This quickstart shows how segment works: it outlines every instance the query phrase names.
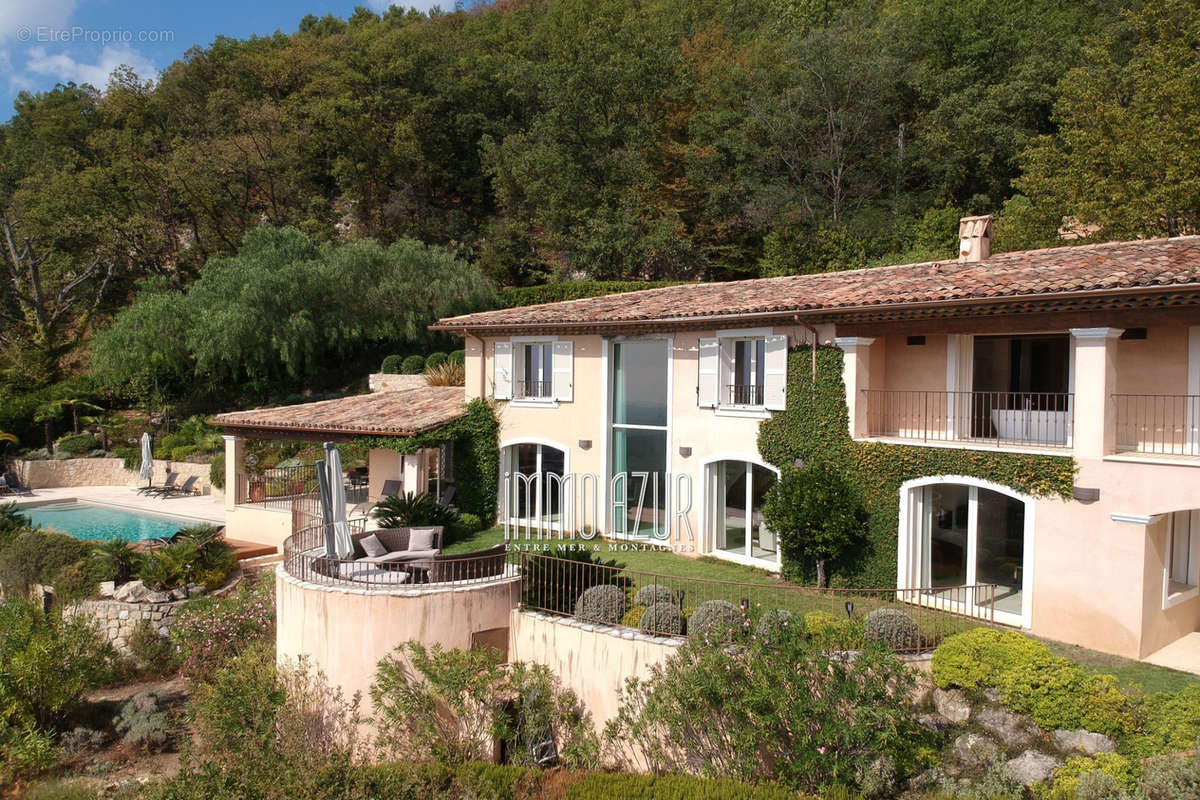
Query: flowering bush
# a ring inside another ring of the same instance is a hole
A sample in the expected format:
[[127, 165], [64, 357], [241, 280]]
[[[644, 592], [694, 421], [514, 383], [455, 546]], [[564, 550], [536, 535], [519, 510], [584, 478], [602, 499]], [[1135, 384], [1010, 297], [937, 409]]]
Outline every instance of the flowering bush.
[[190, 601], [181, 609], [172, 630], [172, 641], [181, 660], [182, 671], [191, 679], [207, 681], [223, 663], [252, 644], [261, 642], [273, 648], [275, 628], [274, 584], [271, 576], [267, 574], [255, 580], [247, 580], [232, 594], [222, 597], [205, 597]]
[[894, 796], [899, 783], [933, 755], [932, 736], [914, 722], [907, 700], [913, 673], [882, 644], [869, 645], [852, 660], [843, 657], [823, 640], [809, 638], [799, 626], [779, 626], [769, 641], [749, 635], [737, 647], [712, 647], [694, 638], [642, 678], [632, 678], [626, 683], [618, 716], [605, 727], [610, 756], [623, 766], [655, 772], [699, 772], [705, 776], [754, 782], [777, 781], [796, 790], [815, 791], [832, 784], [853, 785], [865, 796]]

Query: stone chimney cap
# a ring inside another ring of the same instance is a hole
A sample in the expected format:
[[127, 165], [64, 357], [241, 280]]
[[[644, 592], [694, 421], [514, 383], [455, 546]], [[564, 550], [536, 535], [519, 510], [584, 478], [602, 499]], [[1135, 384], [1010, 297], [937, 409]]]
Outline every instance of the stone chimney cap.
[[960, 240], [959, 261], [969, 262], [985, 260], [990, 256], [990, 244], [993, 215], [979, 215], [981, 216], [965, 217], [960, 219], [959, 234]]

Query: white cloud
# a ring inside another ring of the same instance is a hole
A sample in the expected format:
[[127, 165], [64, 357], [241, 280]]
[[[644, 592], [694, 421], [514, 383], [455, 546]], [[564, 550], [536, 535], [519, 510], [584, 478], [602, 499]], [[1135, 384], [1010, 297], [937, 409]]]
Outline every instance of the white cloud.
[[57, 82], [87, 83], [102, 90], [107, 86], [109, 76], [118, 66], [128, 65], [143, 79], [154, 79], [157, 75], [157, 67], [143, 55], [131, 47], [106, 45], [94, 63], [78, 61], [67, 53], [49, 54], [44, 47], [32, 47], [29, 51], [24, 73], [53, 78]]
[[15, 39], [22, 41], [29, 41], [29, 32], [35, 30], [40, 26], [55, 28], [62, 28], [69, 22], [78, 5], [77, 0], [38, 0], [34, 2], [27, 0], [0, 0], [0, 41]]

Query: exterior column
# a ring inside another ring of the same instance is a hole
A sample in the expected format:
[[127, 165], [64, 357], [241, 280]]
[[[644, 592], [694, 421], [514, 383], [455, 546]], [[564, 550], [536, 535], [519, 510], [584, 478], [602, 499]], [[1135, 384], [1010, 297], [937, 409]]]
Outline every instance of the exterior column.
[[1074, 328], [1070, 330], [1072, 336], [1074, 381], [1073, 392], [1074, 431], [1073, 442], [1075, 454], [1077, 458], [1098, 459], [1114, 452], [1116, 427], [1111, 399], [1116, 387], [1116, 343], [1124, 329], [1106, 327], [1091, 328]]
[[846, 392], [849, 422], [849, 431], [852, 438], [866, 438], [869, 434], [868, 400], [862, 391], [870, 388], [870, 346], [876, 339], [867, 337], [838, 337], [834, 340], [836, 346], [844, 352], [843, 376]]
[[236, 509], [238, 502], [238, 489], [240, 485], [245, 453], [245, 440], [241, 437], [233, 435], [223, 435], [225, 450], [225, 507], [227, 511]]

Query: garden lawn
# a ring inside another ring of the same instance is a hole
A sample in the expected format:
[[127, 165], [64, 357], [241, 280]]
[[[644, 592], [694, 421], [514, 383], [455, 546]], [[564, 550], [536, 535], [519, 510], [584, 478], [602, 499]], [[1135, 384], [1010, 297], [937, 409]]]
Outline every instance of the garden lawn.
[[1169, 691], [1176, 691], [1186, 686], [1200, 681], [1200, 676], [1178, 671], [1164, 667], [1091, 650], [1081, 647], [1040, 638], [1053, 654], [1075, 661], [1091, 671], [1115, 675], [1121, 683], [1137, 687], [1148, 694]]

